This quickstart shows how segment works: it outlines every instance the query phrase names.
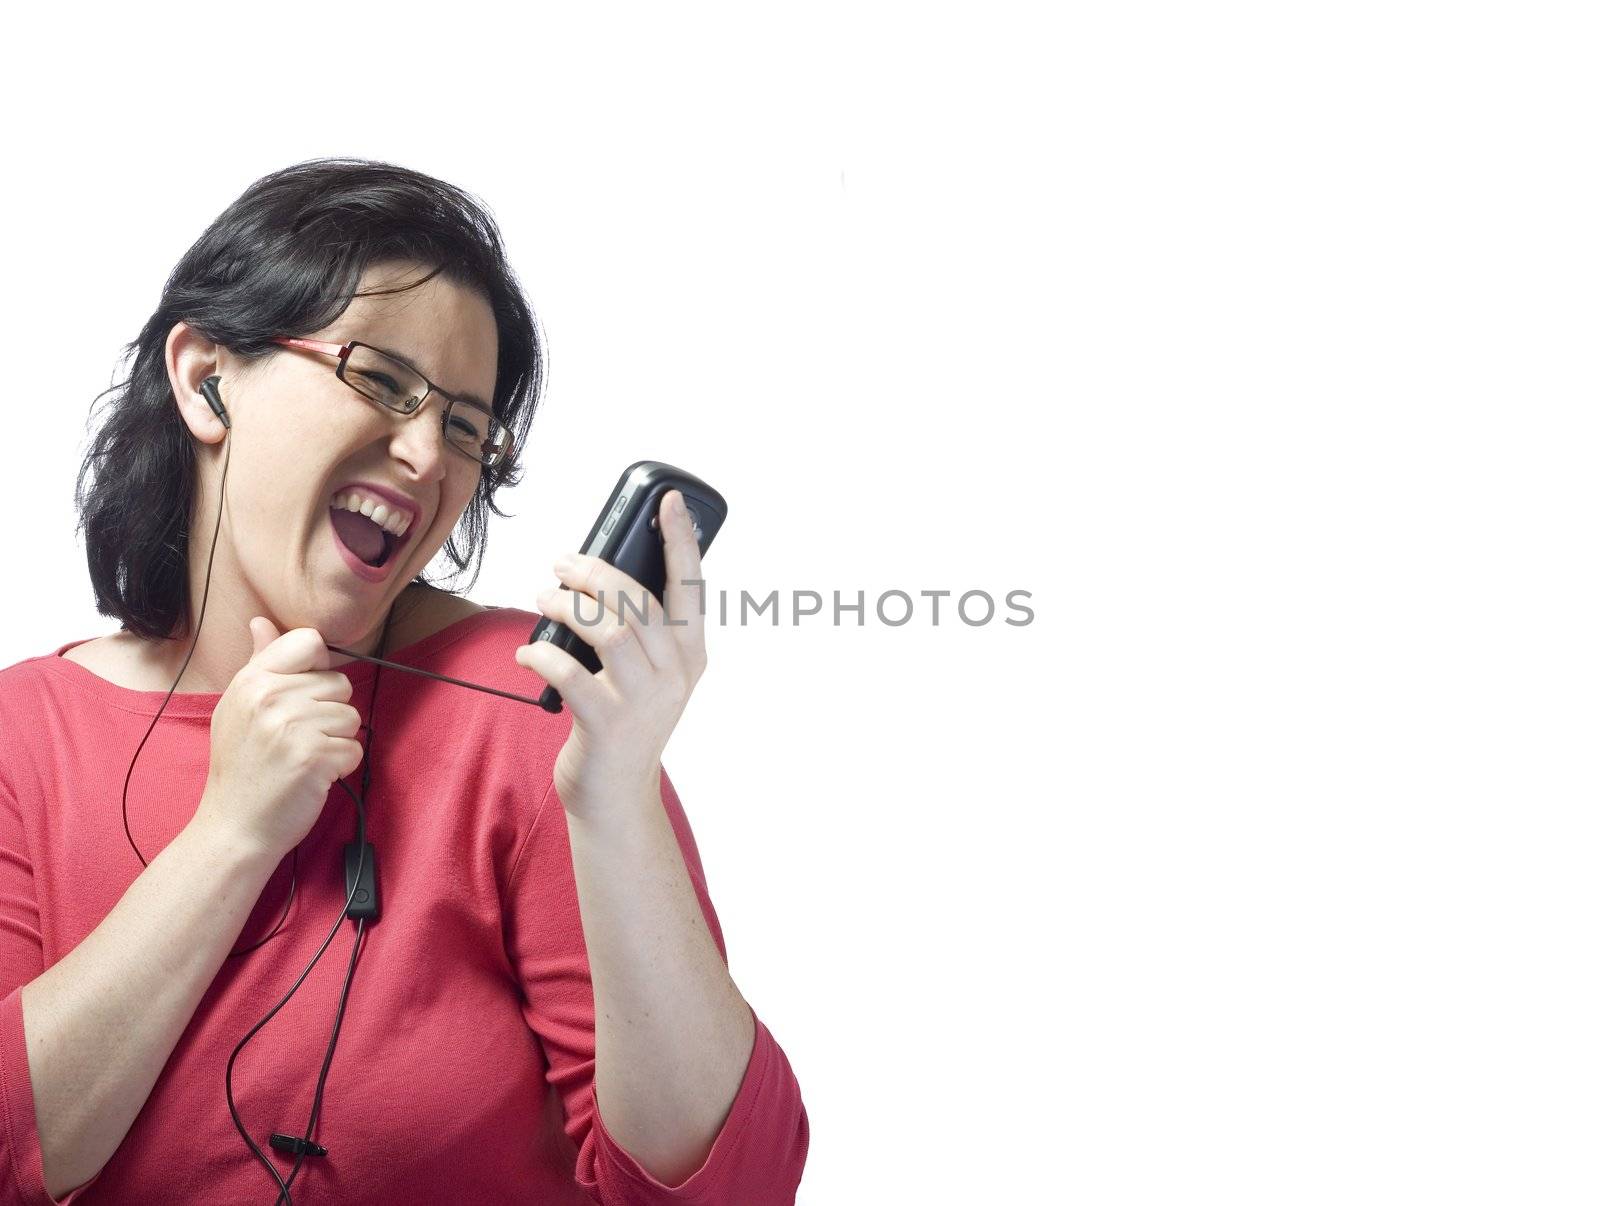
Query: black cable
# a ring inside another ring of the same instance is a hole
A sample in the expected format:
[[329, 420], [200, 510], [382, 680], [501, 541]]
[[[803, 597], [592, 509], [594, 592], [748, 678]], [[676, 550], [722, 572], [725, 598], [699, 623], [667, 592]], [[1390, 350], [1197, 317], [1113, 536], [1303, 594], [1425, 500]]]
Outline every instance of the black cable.
[[532, 698], [464, 680], [424, 670], [420, 668], [357, 653], [332, 644], [325, 646], [329, 651], [397, 670], [515, 700], [540, 706], [537, 699]]
[[342, 1021], [352, 978], [364, 940], [365, 917], [356, 920], [356, 938], [336, 1013], [330, 1043], [319, 1076], [310, 1119], [306, 1129], [306, 1138], [274, 1135], [274, 1146], [280, 1146], [278, 1140], [291, 1140], [289, 1144], [281, 1145], [280, 1150], [286, 1149], [295, 1151], [296, 1161], [278, 1200], [285, 1200], [306, 1154], [327, 1155], [327, 1150], [309, 1139], [314, 1132], [320, 1109], [324, 1086]]
[[[359, 860], [365, 853], [365, 808], [341, 781], [336, 781], [356, 802], [358, 813], [357, 841], [361, 843], [356, 875], [344, 909], [311, 961], [284, 996], [238, 1043], [230, 1056], [225, 1073], [225, 1088], [231, 1116], [241, 1136], [281, 1189], [278, 1201], [286, 1198], [292, 1204], [292, 1197], [288, 1197], [288, 1187], [277, 1168], [250, 1136], [244, 1127], [231, 1091], [231, 1075], [234, 1063], [243, 1048], [295, 993], [326, 950], [347, 915], [359, 884], [361, 864]], [[360, 933], [358, 922], [358, 946]], [[347, 978], [345, 990], [349, 990]]]
[[[190, 648], [178, 675], [137, 748], [126, 775], [122, 795], [122, 815], [126, 837], [142, 865], [147, 869], [148, 863], [131, 835], [127, 809], [127, 793], [133, 768], [137, 759], [176, 688], [193, 655], [208, 602], [211, 573], [223, 509], [220, 504], [208, 561], [201, 607]], [[288, 914], [297, 886], [298, 844], [291, 855], [291, 882], [283, 913], [269, 933], [251, 946], [231, 952], [228, 957], [235, 957], [257, 948], [277, 934]], [[231, 440], [225, 451], [224, 469], [219, 490], [224, 489], [231, 456]]]
[[[344, 985], [339, 992], [339, 1007], [333, 1017], [333, 1032], [328, 1039], [328, 1053], [322, 1058], [322, 1071], [317, 1076], [317, 1089], [310, 1105], [310, 1119], [306, 1124], [306, 1138], [281, 1136], [294, 1141], [294, 1165], [286, 1182], [281, 1182], [277, 1200], [293, 1206], [290, 1190], [307, 1156], [307, 1143], [317, 1155], [326, 1155], [329, 1151], [314, 1142], [317, 1131], [317, 1117], [322, 1111], [322, 1092], [328, 1078], [328, 1069], [333, 1062], [333, 1050], [339, 1040], [339, 1028], [344, 1022], [344, 1005], [350, 997], [350, 982], [355, 976], [355, 968], [366, 930], [366, 917], [361, 915], [355, 922], [355, 944], [350, 947], [350, 966], [344, 972]], [[373, 724], [378, 718], [378, 678], [384, 670], [379, 666], [373, 673], [373, 688], [366, 704], [366, 732], [362, 758], [362, 794], [357, 801], [357, 859], [350, 889], [350, 899], [343, 905], [346, 916], [362, 879], [362, 863], [366, 856], [366, 795], [373, 779]], [[384, 619], [384, 631], [378, 639], [378, 653], [386, 653], [389, 648], [389, 625], [394, 619], [394, 609], [391, 605]], [[232, 1087], [228, 1098], [232, 1101]]]

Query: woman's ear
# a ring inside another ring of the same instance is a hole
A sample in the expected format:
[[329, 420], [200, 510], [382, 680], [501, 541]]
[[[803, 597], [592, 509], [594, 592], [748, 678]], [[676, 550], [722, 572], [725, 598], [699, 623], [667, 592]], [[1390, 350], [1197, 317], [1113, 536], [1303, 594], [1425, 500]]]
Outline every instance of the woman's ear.
[[[203, 385], [208, 379], [219, 376], [221, 347], [184, 321], [178, 321], [170, 331], [165, 346], [166, 368], [181, 418], [195, 438], [203, 443], [216, 444], [222, 440], [228, 428], [207, 397]], [[225, 378], [220, 387], [226, 391]]]

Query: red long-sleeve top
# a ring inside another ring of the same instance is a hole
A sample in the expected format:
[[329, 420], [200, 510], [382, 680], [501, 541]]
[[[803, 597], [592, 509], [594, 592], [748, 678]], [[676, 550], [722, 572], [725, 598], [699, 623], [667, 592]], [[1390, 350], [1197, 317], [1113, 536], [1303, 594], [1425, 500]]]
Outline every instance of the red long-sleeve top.
[[[790, 1062], [759, 1018], [744, 1080], [704, 1164], [677, 1187], [656, 1180], [609, 1134], [596, 1107], [594, 1001], [565, 820], [551, 772], [572, 720], [533, 706], [387, 669], [378, 680], [366, 828], [377, 853], [381, 917], [366, 928], [314, 1135], [329, 1155], [305, 1158], [291, 1188], [295, 1203], [600, 1203], [604, 1206], [756, 1206], [793, 1202], [808, 1148], [808, 1120]], [[56, 1203], [45, 1188], [19, 989], [61, 959], [102, 922], [143, 869], [123, 830], [121, 799], [126, 770], [166, 694], [123, 688], [60, 656], [80, 640], [0, 670], [0, 1203]], [[327, 936], [346, 901], [342, 847], [355, 839], [355, 804], [335, 785], [319, 820], [300, 846], [295, 897], [280, 932], [256, 950], [224, 960], [123, 1142], [96, 1176], [58, 1200], [63, 1203], [272, 1203], [279, 1191], [232, 1125], [223, 1081], [231, 1050], [289, 989]], [[298, 990], [237, 1057], [233, 1097], [246, 1128], [287, 1180], [295, 1158], [267, 1146], [270, 1133], [304, 1134], [356, 933], [347, 920]], [[211, 718], [219, 693], [173, 694], [138, 758], [127, 793], [128, 827], [149, 860], [191, 820], [207, 779]], [[539, 616], [508, 606], [472, 614], [387, 658], [534, 698], [544, 681], [512, 659]], [[661, 795], [709, 928], [726, 962], [726, 950], [690, 826], [664, 769]], [[291, 858], [275, 870], [232, 949], [253, 945], [276, 926], [289, 894]], [[354, 686], [350, 702], [367, 724], [375, 665], [355, 660], [339, 667]]]

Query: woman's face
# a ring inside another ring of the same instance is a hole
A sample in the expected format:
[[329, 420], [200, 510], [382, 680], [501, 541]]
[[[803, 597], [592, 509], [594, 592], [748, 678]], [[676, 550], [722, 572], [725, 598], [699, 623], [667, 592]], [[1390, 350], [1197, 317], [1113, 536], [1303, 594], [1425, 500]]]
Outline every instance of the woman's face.
[[[224, 437], [233, 444], [225, 487], [226, 499], [212, 572], [211, 607], [271, 617], [281, 630], [314, 626], [328, 643], [351, 643], [373, 631], [400, 592], [439, 552], [477, 488], [484, 468], [444, 439], [441, 396], [432, 392], [418, 411], [405, 417], [364, 398], [335, 375], [337, 357], [288, 347], [252, 364], [191, 336], [180, 342], [175, 328], [167, 350], [176, 385], [204, 369], [184, 362], [211, 349], [231, 427]], [[357, 339], [404, 360], [447, 394], [493, 401], [499, 340], [492, 311], [483, 296], [436, 277], [415, 288], [385, 296], [358, 297], [332, 325], [303, 337], [340, 344]], [[414, 504], [410, 526], [374, 581], [354, 570], [340, 550], [329, 513], [334, 497], [358, 482], [384, 488]], [[190, 395], [183, 407], [186, 420], [208, 447], [191, 525], [191, 568], [209, 549], [225, 450], [210, 411]], [[415, 264], [374, 266], [362, 279], [361, 291], [407, 283], [428, 271]]]

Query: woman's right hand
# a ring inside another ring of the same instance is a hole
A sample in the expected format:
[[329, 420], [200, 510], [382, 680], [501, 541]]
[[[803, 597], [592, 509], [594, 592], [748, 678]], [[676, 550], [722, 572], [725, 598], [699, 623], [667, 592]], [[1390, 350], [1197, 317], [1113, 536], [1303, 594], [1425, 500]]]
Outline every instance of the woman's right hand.
[[319, 818], [334, 780], [347, 776], [360, 766], [364, 750], [355, 737], [361, 723], [357, 709], [348, 704], [353, 686], [343, 673], [328, 669], [331, 655], [316, 628], [299, 628], [280, 635], [269, 618], [255, 617], [249, 622], [254, 652], [219, 699], [211, 719], [210, 767], [197, 819], [222, 825], [278, 861], [303, 839]]

